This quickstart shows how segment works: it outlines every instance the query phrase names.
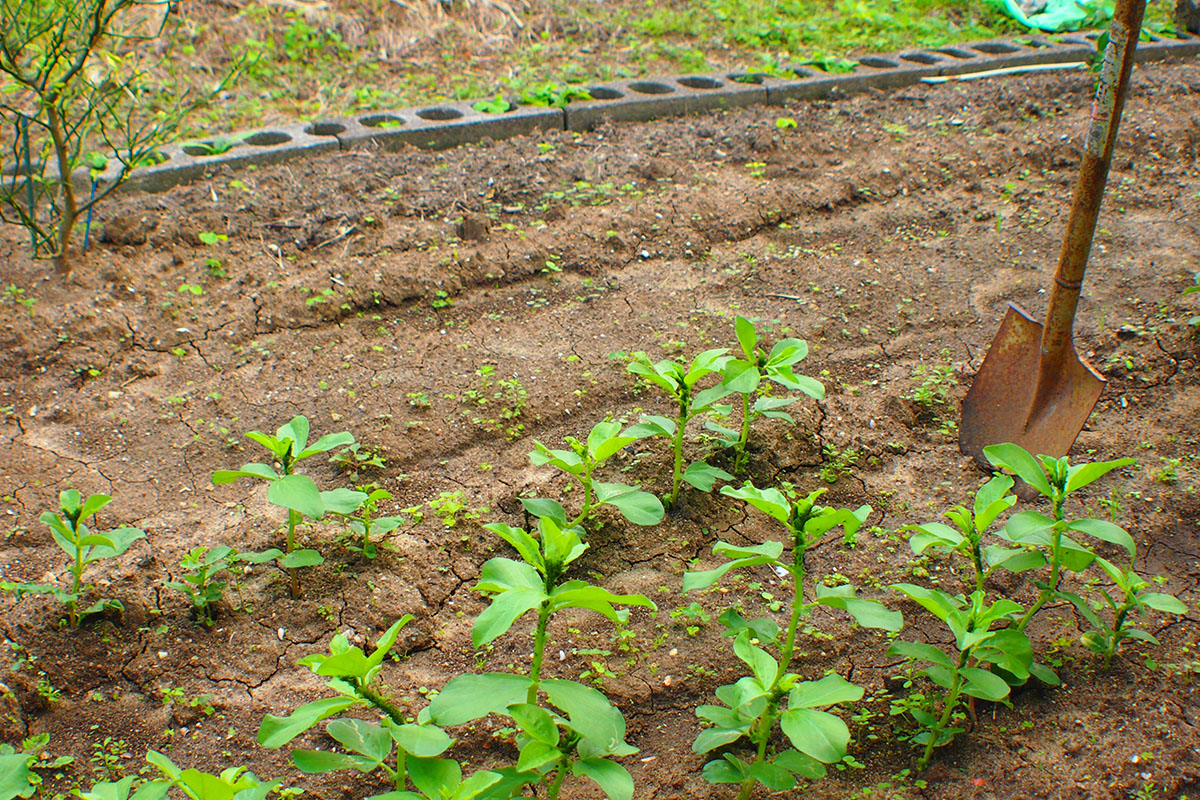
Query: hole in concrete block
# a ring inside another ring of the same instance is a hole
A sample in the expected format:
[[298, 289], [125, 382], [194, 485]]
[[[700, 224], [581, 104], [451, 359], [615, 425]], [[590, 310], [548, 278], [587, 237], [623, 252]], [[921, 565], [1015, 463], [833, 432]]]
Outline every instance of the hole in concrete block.
[[628, 87], [633, 91], [641, 94], [660, 95], [670, 94], [674, 91], [669, 85], [657, 82], [641, 81], [628, 84]]
[[624, 94], [611, 88], [599, 87], [592, 87], [587, 90], [593, 100], [615, 100], [624, 98]]
[[405, 120], [394, 115], [381, 114], [371, 115], [360, 118], [359, 121], [363, 126], [371, 128], [395, 128], [405, 125]]
[[317, 136], [335, 136], [342, 133], [346, 130], [346, 126], [340, 123], [332, 122], [316, 122], [303, 129], [306, 134]]
[[462, 118], [464, 116], [462, 112], [452, 108], [442, 107], [435, 107], [433, 108], [423, 109], [417, 112], [417, 116], [423, 119], [433, 121], [448, 121]]
[[906, 61], [928, 65], [938, 63], [941, 59], [928, 53], [913, 52], [899, 55], [901, 59]]
[[766, 73], [734, 73], [727, 76], [730, 81], [745, 84], [762, 84], [768, 76]]
[[703, 77], [685, 77], [677, 79], [679, 83], [688, 88], [700, 90], [708, 90], [720, 88], [723, 86], [722, 82], [711, 78]]
[[282, 144], [291, 141], [292, 137], [286, 133], [273, 131], [268, 131], [255, 134], [243, 140], [248, 144], [255, 146], [269, 146]]
[[184, 145], [182, 149], [185, 154], [195, 157], [207, 157], [224, 154], [238, 145], [240, 140], [222, 137], [218, 137], [211, 140], [205, 140]]
[[938, 48], [934, 51], [957, 59], [970, 59], [975, 57], [975, 55], [960, 49], [952, 47], [946, 47], [942, 48]]
[[882, 69], [897, 68], [899, 64], [891, 60], [870, 56], [859, 59], [859, 63], [864, 66], [876, 69]]
[[1004, 54], [1017, 52], [1021, 49], [1015, 45], [1001, 42], [993, 42], [973, 46], [973, 49], [988, 54]]

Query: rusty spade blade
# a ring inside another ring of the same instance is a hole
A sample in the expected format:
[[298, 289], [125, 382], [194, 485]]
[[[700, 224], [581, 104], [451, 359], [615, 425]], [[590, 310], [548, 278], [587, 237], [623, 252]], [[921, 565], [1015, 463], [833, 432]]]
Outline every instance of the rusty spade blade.
[[1098, 400], [1106, 380], [1076, 353], [1071, 332], [1131, 72], [1146, 0], [1118, 0], [1099, 81], [1063, 246], [1050, 292], [1045, 327], [1012, 304], [963, 402], [959, 444], [962, 452], [972, 457], [983, 469], [992, 469], [982, 452], [985, 446], [1008, 442], [1019, 444], [1031, 453], [1059, 457], [1067, 453]]

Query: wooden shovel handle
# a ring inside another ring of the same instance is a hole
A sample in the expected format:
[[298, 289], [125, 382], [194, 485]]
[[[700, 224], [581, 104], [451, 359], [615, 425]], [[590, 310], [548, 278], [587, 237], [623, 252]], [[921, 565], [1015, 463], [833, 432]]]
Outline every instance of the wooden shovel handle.
[[1146, 0], [1117, 0], [1108, 43], [1092, 109], [1079, 178], [1074, 194], [1065, 238], [1051, 291], [1042, 341], [1042, 356], [1039, 369], [1039, 393], [1060, 374], [1063, 361], [1072, 350], [1072, 325], [1105, 186], [1146, 6]]

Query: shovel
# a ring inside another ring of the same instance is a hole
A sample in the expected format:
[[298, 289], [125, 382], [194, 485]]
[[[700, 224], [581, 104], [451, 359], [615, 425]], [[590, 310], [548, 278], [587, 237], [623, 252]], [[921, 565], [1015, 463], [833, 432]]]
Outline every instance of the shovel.
[[1064, 242], [1050, 294], [1044, 327], [1016, 304], [1012, 304], [964, 400], [960, 429], [959, 449], [986, 470], [992, 469], [982, 453], [987, 445], [1014, 442], [1035, 455], [1065, 456], [1090, 414], [1106, 382], [1103, 376], [1075, 351], [1072, 334], [1073, 321], [1104, 190], [1146, 4], [1145, 0], [1117, 0], [1084, 148], [1079, 179], [1075, 189]]

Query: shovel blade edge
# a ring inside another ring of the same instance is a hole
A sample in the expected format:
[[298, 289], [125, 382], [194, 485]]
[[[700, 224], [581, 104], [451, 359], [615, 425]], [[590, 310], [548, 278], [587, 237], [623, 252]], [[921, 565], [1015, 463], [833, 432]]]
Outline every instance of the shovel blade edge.
[[1067, 453], [1086, 422], [1106, 383], [1105, 379], [1072, 349], [1064, 360], [1062, 368], [1046, 401], [1034, 408], [1041, 355], [1042, 326], [1015, 303], [1011, 305], [963, 402], [959, 442], [961, 452], [973, 458], [982, 469], [991, 471], [992, 467], [982, 453], [985, 446], [1009, 442], [1018, 444], [1034, 455], [1063, 456]]

